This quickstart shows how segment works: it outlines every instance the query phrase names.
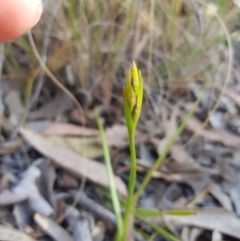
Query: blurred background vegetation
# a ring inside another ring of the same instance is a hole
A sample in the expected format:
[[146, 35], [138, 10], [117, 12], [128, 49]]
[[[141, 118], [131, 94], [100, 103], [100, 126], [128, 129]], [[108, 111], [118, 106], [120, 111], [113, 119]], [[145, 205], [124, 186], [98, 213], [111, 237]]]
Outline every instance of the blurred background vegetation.
[[[137, 136], [138, 174], [138, 188], [143, 176], [166, 147], [166, 144], [177, 131], [177, 127], [193, 107], [204, 87], [204, 91], [199, 108], [194, 109], [194, 121], [187, 125], [187, 129], [176, 141], [170, 151], [171, 156], [167, 156], [172, 162], [163, 162], [162, 170], [152, 175], [156, 178], [142, 197], [140, 203], [146, 210], [140, 210], [138, 214], [150, 218], [161, 213], [150, 213], [151, 208], [163, 208], [158, 202], [168, 190], [172, 190], [167, 208], [177, 207], [173, 184], [178, 183], [177, 189], [180, 193], [177, 200], [182, 207], [191, 208], [208, 206], [221, 207], [240, 216], [240, 207], [237, 203], [240, 197], [239, 180], [234, 183], [234, 194], [228, 193], [229, 189], [224, 180], [229, 181], [239, 170], [230, 165], [240, 166], [234, 158], [238, 155], [240, 130], [239, 117], [240, 104], [239, 95], [239, 73], [238, 69], [240, 57], [239, 50], [240, 33], [239, 29], [240, 11], [240, 0], [122, 0], [44, 0], [44, 11], [41, 21], [25, 36], [5, 45], [5, 57], [2, 69], [3, 120], [4, 138], [14, 140], [17, 135], [17, 128], [24, 125], [36, 132], [42, 132], [45, 127], [56, 122], [70, 123], [97, 129], [93, 109], [97, 106], [106, 129], [115, 128], [108, 140], [111, 150], [114, 171], [127, 184], [128, 177], [129, 151], [125, 140], [122, 136], [123, 131], [117, 124], [124, 124], [122, 92], [128, 70], [134, 60], [141, 70], [144, 81], [144, 103]], [[70, 149], [85, 157], [102, 161], [102, 150], [89, 139], [73, 143], [71, 139], [58, 140], [51, 138], [53, 142]], [[183, 232], [178, 236], [176, 230], [164, 224], [176, 237], [166, 235], [165, 230], [161, 230], [148, 223], [142, 226], [138, 224], [137, 232], [147, 240], [164, 240], [158, 239], [159, 234], [169, 240], [179, 240], [177, 236], [185, 237]], [[112, 210], [108, 194], [87, 181], [86, 187], [89, 193], [104, 206]], [[10, 172], [12, 167], [23, 172], [32, 163], [14, 164], [6, 162]], [[239, 237], [232, 229], [223, 225], [219, 227], [222, 233]], [[26, 150], [32, 162], [40, 155], [28, 146]], [[196, 221], [196, 226], [214, 231], [213, 221], [207, 227], [202, 219], [200, 224]], [[226, 172], [219, 160], [232, 157]], [[219, 241], [206, 232], [201, 236], [205, 240]], [[101, 240], [112, 240], [112, 230]], [[58, 182], [54, 187], [56, 193], [60, 192], [62, 187]], [[156, 187], [160, 186], [164, 191], [156, 194]], [[216, 194], [219, 190], [225, 195], [223, 199]], [[32, 126], [36, 120], [46, 121], [36, 125]], [[195, 141], [188, 141], [197, 135]], [[210, 217], [217, 217], [217, 211]], [[15, 147], [10, 153], [19, 150]], [[212, 185], [217, 185], [217, 192]], [[231, 201], [225, 203], [226, 197]], [[218, 146], [224, 147], [219, 151]], [[185, 225], [190, 225], [186, 220]], [[208, 220], [207, 215], [203, 217]]]

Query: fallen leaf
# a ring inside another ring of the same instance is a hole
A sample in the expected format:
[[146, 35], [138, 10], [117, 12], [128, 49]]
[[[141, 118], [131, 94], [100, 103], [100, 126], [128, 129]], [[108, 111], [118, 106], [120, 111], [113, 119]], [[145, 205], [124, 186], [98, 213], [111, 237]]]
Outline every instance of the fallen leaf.
[[214, 129], [222, 129], [224, 127], [225, 121], [225, 113], [220, 111], [216, 111], [212, 113], [211, 113], [209, 117], [209, 121], [211, 125]]
[[55, 240], [60, 241], [73, 241], [73, 239], [71, 235], [64, 229], [58, 224], [52, 220], [39, 214], [40, 213], [36, 213], [34, 216], [34, 220], [43, 230], [44, 231]]
[[222, 143], [223, 145], [231, 147], [239, 147], [240, 145], [240, 138], [236, 136], [234, 136], [230, 134], [224, 130], [205, 129], [202, 128], [202, 123], [195, 118], [192, 118], [188, 120], [186, 127], [189, 130], [197, 134], [198, 135], [208, 139], [211, 141]]
[[47, 129], [52, 123], [52, 121], [48, 120], [40, 120], [36, 121], [29, 121], [28, 124], [27, 122], [25, 126], [26, 128], [38, 133], [41, 133]]
[[[78, 177], [82, 177], [83, 176], [96, 183], [104, 186], [109, 188], [109, 183], [107, 175], [106, 168], [103, 164], [83, 157], [77, 154], [72, 151], [58, 146], [40, 135], [33, 132], [27, 129], [22, 127], [20, 130], [20, 132], [24, 138], [36, 148], [41, 153], [49, 158], [54, 161], [54, 163], [65, 169], [73, 174]], [[115, 176], [116, 187], [119, 193], [124, 196], [127, 196], [127, 190], [125, 185], [123, 181], [119, 177]]]
[[203, 231], [202, 229], [196, 228], [192, 228], [192, 230], [190, 234], [190, 240], [188, 241], [197, 241], [197, 238], [200, 236]]
[[128, 134], [126, 126], [117, 124], [116, 124], [111, 127], [107, 129], [106, 129], [105, 133], [108, 145], [111, 146], [117, 147], [119, 148], [124, 147], [128, 145]]
[[214, 230], [212, 234], [212, 241], [222, 241], [223, 239], [222, 235], [218, 230]]
[[82, 211], [80, 212], [76, 209], [71, 206], [66, 205], [65, 210], [65, 211], [67, 214], [67, 220], [72, 230], [73, 236], [73, 240], [76, 241], [92, 241], [91, 233], [90, 228], [89, 222], [88, 220], [87, 213]]
[[78, 200], [78, 203], [87, 210], [92, 213], [96, 216], [101, 219], [103, 219], [109, 223], [116, 225], [116, 218], [114, 214], [109, 210], [94, 200], [88, 197], [84, 192], [82, 193], [81, 194], [79, 198], [77, 197], [79, 196], [78, 192], [74, 191], [70, 191], [74, 198], [74, 200]]
[[20, 93], [19, 91], [13, 90], [11, 91], [10, 91], [6, 97], [5, 101], [9, 109], [10, 113], [10, 115], [9, 120], [12, 125], [17, 125], [20, 117], [22, 116], [24, 112], [24, 108], [21, 100]]
[[182, 226], [185, 225], [194, 226], [202, 228], [209, 230], [217, 230], [222, 233], [236, 238], [240, 238], [240, 234], [239, 229], [240, 225], [240, 221], [237, 217], [230, 213], [220, 208], [210, 208], [206, 207], [203, 209], [196, 210], [195, 215], [187, 216], [164, 215], [164, 220], [165, 218], [167, 222], [169, 222], [173, 225], [178, 225]]
[[196, 163], [196, 162], [187, 152], [182, 146], [183, 145], [174, 144], [171, 149], [171, 157], [175, 160], [178, 165], [182, 165], [182, 166], [186, 165], [190, 165], [194, 163]]
[[228, 211], [233, 211], [232, 205], [230, 200], [228, 196], [223, 192], [219, 185], [212, 183], [209, 188], [210, 193], [215, 197], [222, 206], [224, 208]]
[[52, 208], [47, 201], [43, 198], [38, 189], [35, 183], [37, 178], [41, 175], [40, 171], [37, 167], [33, 166], [30, 166], [24, 174], [23, 178], [20, 181], [11, 191], [9, 190], [5, 190], [1, 192], [0, 197], [0, 205], [9, 205], [20, 202], [27, 199], [28, 200], [28, 204], [31, 209], [32, 210], [40, 213], [45, 216], [49, 216], [53, 213], [53, 209]]
[[104, 222], [100, 221], [99, 220], [93, 228], [92, 231], [92, 235], [93, 241], [103, 241], [105, 236], [106, 228], [106, 224], [105, 226]]
[[41, 175], [39, 179], [37, 184], [40, 192], [46, 201], [55, 209], [56, 205], [55, 201], [53, 188], [56, 177], [55, 169], [53, 168], [52, 163], [44, 158], [38, 158], [34, 163], [40, 170], [41, 171]]
[[0, 240], [3, 241], [34, 241], [34, 239], [33, 239], [26, 234], [22, 232], [18, 231], [18, 230], [8, 226], [2, 225], [0, 225]]
[[[32, 215], [34, 214], [33, 209], [32, 211], [28, 202], [28, 200], [26, 200], [21, 202], [20, 202], [14, 205], [13, 211], [14, 217], [16, 221], [17, 226], [19, 230], [24, 231], [24, 232], [29, 234], [33, 231], [31, 227], [32, 221]], [[30, 233], [28, 233], [29, 231]]]
[[48, 136], [52, 135], [57, 136], [82, 136], [89, 137], [98, 136], [99, 134], [98, 130], [84, 127], [67, 123], [55, 122], [57, 123], [54, 123], [50, 126], [42, 133], [44, 136]]
[[63, 147], [73, 151], [84, 157], [88, 158], [93, 159], [103, 156], [103, 151], [102, 146], [96, 143], [96, 138], [76, 137], [68, 137], [54, 136], [50, 136], [46, 138], [49, 140], [53, 143], [61, 147]]
[[162, 108], [162, 111], [163, 127], [165, 131], [165, 137], [159, 141], [157, 148], [158, 154], [160, 155], [176, 132], [177, 130], [177, 119], [176, 121], [177, 115], [177, 108], [174, 109], [169, 120], [167, 118], [167, 112], [166, 108]]
[[234, 101], [236, 102], [239, 107], [240, 105], [240, 98], [239, 94], [235, 93], [234, 92], [229, 90], [225, 88], [224, 90], [223, 88], [223, 94], [229, 97]]

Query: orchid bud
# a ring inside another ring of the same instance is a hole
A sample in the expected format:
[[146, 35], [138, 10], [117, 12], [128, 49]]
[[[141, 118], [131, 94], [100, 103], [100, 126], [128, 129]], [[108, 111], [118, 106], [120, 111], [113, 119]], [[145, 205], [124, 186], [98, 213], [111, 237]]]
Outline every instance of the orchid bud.
[[134, 129], [135, 129], [141, 112], [143, 95], [143, 83], [141, 74], [140, 70], [138, 70], [136, 65], [133, 61], [133, 68], [129, 70], [125, 86], [124, 87], [123, 93], [124, 109], [127, 126], [129, 130]]

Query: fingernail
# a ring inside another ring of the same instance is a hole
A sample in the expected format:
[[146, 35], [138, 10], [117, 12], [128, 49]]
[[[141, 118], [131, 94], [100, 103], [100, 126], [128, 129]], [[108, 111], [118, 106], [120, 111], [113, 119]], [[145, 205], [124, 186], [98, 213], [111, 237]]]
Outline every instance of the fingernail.
[[24, 0], [25, 4], [28, 6], [30, 6], [30, 10], [31, 8], [33, 12], [34, 10], [35, 20], [36, 18], [35, 23], [36, 24], [38, 22], [42, 14], [43, 10], [43, 4], [42, 0]]
[[41, 16], [43, 12], [43, 4], [42, 0], [35, 0], [39, 3], [36, 4], [38, 4], [36, 18], [36, 22], [38, 22], [41, 17]]

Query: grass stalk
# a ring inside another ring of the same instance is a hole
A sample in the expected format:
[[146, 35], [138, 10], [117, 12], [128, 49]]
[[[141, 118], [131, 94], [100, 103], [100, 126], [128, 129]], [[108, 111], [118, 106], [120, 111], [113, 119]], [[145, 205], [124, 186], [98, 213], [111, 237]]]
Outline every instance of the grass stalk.
[[97, 113], [97, 111], [95, 111], [96, 118], [98, 127], [100, 134], [102, 144], [104, 155], [105, 164], [107, 169], [107, 173], [109, 181], [110, 190], [111, 198], [115, 215], [116, 215], [117, 229], [117, 234], [115, 240], [116, 241], [121, 241], [123, 237], [123, 223], [121, 211], [120, 203], [117, 192], [115, 184], [114, 175], [111, 162], [109, 149], [107, 144], [106, 137], [104, 131], [103, 126]]

